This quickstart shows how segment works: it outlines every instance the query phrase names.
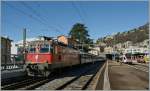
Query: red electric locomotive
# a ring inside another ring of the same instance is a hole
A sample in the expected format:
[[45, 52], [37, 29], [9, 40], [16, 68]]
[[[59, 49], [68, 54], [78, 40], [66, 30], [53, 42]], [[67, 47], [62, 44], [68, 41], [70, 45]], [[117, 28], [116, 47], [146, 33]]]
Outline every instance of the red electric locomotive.
[[31, 41], [33, 42], [29, 43], [28, 52], [26, 56], [26, 69], [29, 76], [48, 76], [52, 70], [59, 68], [75, 65], [80, 64], [80, 58], [79, 51], [73, 48], [69, 48], [69, 47], [58, 42], [51, 39], [52, 40], [43, 40]]

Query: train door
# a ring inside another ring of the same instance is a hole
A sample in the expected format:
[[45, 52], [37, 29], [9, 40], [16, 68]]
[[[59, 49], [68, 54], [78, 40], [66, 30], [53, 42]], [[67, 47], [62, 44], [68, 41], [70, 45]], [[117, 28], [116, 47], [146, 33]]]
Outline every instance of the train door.
[[62, 67], [62, 54], [61, 56], [62, 52], [61, 54], [62, 49], [61, 46], [57, 45], [58, 44], [53, 44], [53, 58], [52, 65], [53, 63], [52, 68], [58, 68]]

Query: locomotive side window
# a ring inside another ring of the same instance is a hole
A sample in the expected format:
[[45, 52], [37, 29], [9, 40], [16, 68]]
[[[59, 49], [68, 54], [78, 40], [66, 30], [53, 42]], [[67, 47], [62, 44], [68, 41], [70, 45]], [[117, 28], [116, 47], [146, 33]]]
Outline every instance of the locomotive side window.
[[45, 53], [49, 52], [49, 48], [40, 48], [40, 53]]
[[48, 44], [43, 44], [42, 46], [41, 44], [40, 53], [46, 53], [50, 51], [51, 46]]
[[31, 53], [35, 53], [36, 49], [34, 48], [30, 48], [29, 52]]

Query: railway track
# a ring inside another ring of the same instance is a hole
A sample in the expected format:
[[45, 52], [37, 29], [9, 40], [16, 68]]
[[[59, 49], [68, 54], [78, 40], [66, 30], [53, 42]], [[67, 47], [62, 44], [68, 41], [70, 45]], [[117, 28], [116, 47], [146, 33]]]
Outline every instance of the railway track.
[[49, 84], [42, 87], [36, 88], [36, 90], [82, 90], [86, 89], [92, 80], [94, 76], [95, 76], [99, 69], [103, 64], [102, 62], [102, 64], [98, 64], [94, 66], [94, 65], [90, 67], [85, 71], [82, 71], [79, 75], [75, 76], [67, 77], [59, 78], [50, 82]]
[[4, 90], [13, 90], [18, 89], [27, 85], [32, 84], [41, 80], [43, 80], [43, 78], [31, 78], [21, 81], [10, 84], [2, 86], [1, 89]]
[[51, 79], [45, 79], [41, 80], [30, 85], [24, 86], [26, 87], [19, 88], [16, 90], [30, 90], [34, 89], [39, 86], [44, 84], [45, 83], [49, 82]]
[[31, 78], [32, 77], [24, 76], [19, 76], [21, 77], [17, 77], [6, 79], [2, 79], [1, 81], [1, 85], [2, 87], [10, 84], [22, 81], [26, 80]]
[[100, 67], [95, 67], [97, 68], [94, 67], [90, 69], [89, 69], [85, 72], [79, 76], [74, 78], [74, 79], [71, 80], [67, 82], [63, 85], [57, 88], [56, 90], [82, 90], [86, 89], [88, 85], [91, 81], [93, 77], [94, 77], [96, 73], [99, 68]]
[[[58, 76], [54, 76], [54, 75], [49, 78], [45, 79], [47, 78], [34, 78], [28, 79], [18, 82], [7, 85], [2, 86], [1, 89], [4, 90], [31, 90], [36, 89], [40, 90], [38, 89], [45, 90], [43, 89], [50, 90], [81, 90], [86, 89], [89, 84], [92, 80], [93, 78], [96, 74], [99, 69], [104, 63], [100, 62], [101, 63], [94, 64], [87, 66], [84, 68], [81, 67], [80, 70], [77, 70], [73, 72], [71, 71], [69, 71], [73, 73], [65, 73], [65, 75]], [[49, 84], [45, 87], [43, 86], [48, 83]]]

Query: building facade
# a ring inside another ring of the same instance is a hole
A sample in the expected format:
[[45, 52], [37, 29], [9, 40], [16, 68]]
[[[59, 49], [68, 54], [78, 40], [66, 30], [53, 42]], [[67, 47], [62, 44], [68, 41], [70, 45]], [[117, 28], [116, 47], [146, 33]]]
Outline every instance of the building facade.
[[10, 64], [11, 62], [11, 41], [13, 40], [8, 39], [10, 38], [5, 37], [1, 37], [1, 64]]
[[124, 49], [123, 53], [125, 54], [128, 53], [136, 54], [137, 53], [141, 53], [148, 54], [149, 53], [149, 49], [147, 48], [135, 46], [131, 46], [128, 48]]
[[95, 47], [91, 48], [92, 49], [88, 52], [94, 55], [99, 55], [100, 53], [100, 48], [98, 47]]
[[106, 47], [105, 46], [104, 51], [106, 54], [110, 54], [113, 53], [114, 50], [113, 47], [112, 47], [108, 46], [110, 47]]

